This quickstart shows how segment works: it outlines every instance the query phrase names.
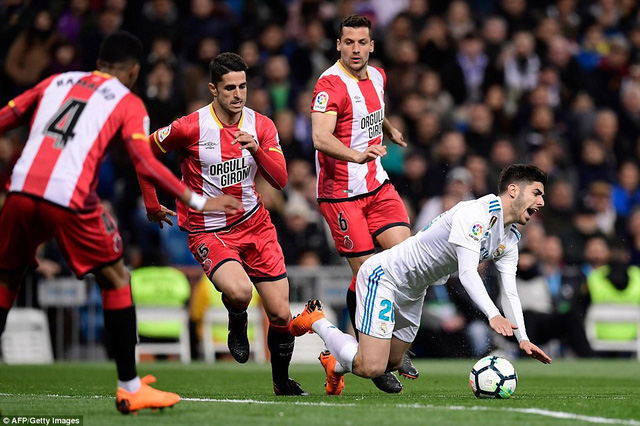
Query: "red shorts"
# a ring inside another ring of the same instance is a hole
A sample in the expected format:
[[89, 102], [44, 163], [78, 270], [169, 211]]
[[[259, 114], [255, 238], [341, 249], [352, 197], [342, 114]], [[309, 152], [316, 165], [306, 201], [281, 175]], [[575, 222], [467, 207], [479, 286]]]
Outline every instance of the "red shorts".
[[223, 264], [228, 261], [239, 261], [253, 282], [276, 281], [286, 277], [286, 271], [282, 249], [278, 241], [275, 228], [271, 221], [268, 211], [262, 204], [251, 217], [227, 230], [216, 232], [205, 232], [190, 234], [188, 238], [189, 248], [195, 259], [200, 262], [206, 275], [211, 279], [214, 272]]
[[115, 222], [100, 204], [94, 211], [80, 213], [69, 210], [43, 200], [18, 193], [12, 193], [8, 197], [0, 214], [0, 270], [22, 270], [29, 266], [37, 267], [36, 251], [39, 245], [54, 237], [70, 267], [78, 277], [82, 277], [91, 271], [119, 260], [123, 254], [122, 240]]
[[382, 185], [377, 191], [362, 198], [338, 202], [330, 202], [324, 201], [319, 204], [320, 210], [328, 224], [338, 252], [344, 257], [355, 257], [375, 253], [375, 240], [378, 235], [388, 229], [395, 226], [410, 226], [407, 212], [403, 202], [393, 185], [388, 183]]

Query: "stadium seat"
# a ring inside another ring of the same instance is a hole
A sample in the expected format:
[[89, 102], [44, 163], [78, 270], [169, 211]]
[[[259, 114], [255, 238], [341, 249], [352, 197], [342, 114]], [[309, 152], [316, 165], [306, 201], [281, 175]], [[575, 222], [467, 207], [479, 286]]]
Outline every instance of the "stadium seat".
[[[162, 267], [145, 267], [134, 270], [131, 274], [131, 281], [132, 295], [136, 308], [139, 336], [150, 338], [150, 341], [140, 342], [137, 346], [137, 359], [142, 354], [178, 354], [181, 362], [189, 363], [191, 359], [188, 323], [188, 315], [186, 304], [190, 296], [190, 286], [187, 277], [180, 271], [172, 267], [166, 266]], [[151, 341], [157, 338], [158, 342]]]
[[[211, 283], [207, 280], [207, 286], [209, 298], [209, 305], [204, 315], [203, 324], [203, 334], [202, 344], [205, 361], [210, 362], [215, 362], [217, 353], [229, 353], [227, 345], [228, 321], [228, 313], [222, 302], [221, 293], [217, 291]], [[253, 359], [255, 362], [262, 363], [266, 361], [265, 329], [267, 323], [257, 290], [253, 287], [253, 293], [251, 302], [247, 310], [248, 316], [248, 321], [247, 334], [250, 345], [250, 354], [253, 354]]]
[[[638, 360], [640, 361], [640, 306], [636, 305], [616, 304], [606, 304], [593, 304], [588, 308], [585, 320], [585, 326], [587, 337], [593, 349], [597, 351], [607, 351], [636, 352]], [[607, 332], [606, 328], [613, 325], [615, 327], [623, 326], [622, 330], [625, 335], [620, 335], [615, 340], [611, 337], [605, 338], [602, 333], [610, 335], [612, 334]]]
[[48, 319], [44, 311], [38, 309], [28, 308], [13, 308], [9, 312], [4, 333], [1, 340], [3, 360], [6, 364], [44, 364], [53, 363], [54, 359], [49, 331]]

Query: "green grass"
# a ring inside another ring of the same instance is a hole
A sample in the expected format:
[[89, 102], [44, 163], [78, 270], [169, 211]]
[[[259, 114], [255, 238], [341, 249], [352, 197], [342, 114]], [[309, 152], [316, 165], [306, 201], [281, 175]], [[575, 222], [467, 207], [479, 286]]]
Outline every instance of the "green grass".
[[173, 408], [155, 413], [145, 409], [135, 416], [123, 416], [114, 409], [115, 368], [112, 364], [60, 363], [48, 366], [16, 366], [0, 365], [0, 411], [5, 415], [83, 415], [84, 425], [200, 425], [211, 424], [228, 426], [295, 425], [372, 425], [509, 425], [640, 424], [640, 363], [634, 360], [555, 361], [549, 367], [532, 360], [517, 360], [513, 362], [519, 375], [518, 389], [513, 397], [507, 400], [480, 400], [473, 397], [468, 384], [468, 374], [473, 360], [423, 360], [415, 362], [421, 373], [420, 379], [413, 381], [403, 380], [404, 390], [401, 395], [386, 395], [377, 390], [371, 382], [351, 375], [346, 376], [346, 387], [342, 396], [325, 396], [323, 387], [324, 373], [319, 364], [291, 366], [291, 374], [312, 395], [308, 397], [277, 397], [272, 394], [269, 366], [249, 363], [245, 365], [224, 362], [213, 364], [195, 363], [187, 366], [176, 363], [140, 364], [140, 374], [154, 374], [158, 379], [157, 388], [178, 392], [184, 400]]

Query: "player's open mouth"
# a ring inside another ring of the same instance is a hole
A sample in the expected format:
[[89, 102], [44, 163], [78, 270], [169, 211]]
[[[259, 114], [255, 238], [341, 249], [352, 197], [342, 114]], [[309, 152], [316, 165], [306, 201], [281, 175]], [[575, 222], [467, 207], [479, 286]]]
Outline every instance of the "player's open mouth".
[[538, 209], [531, 207], [533, 208], [528, 208], [527, 211], [528, 215], [531, 216], [535, 213], [538, 212]]

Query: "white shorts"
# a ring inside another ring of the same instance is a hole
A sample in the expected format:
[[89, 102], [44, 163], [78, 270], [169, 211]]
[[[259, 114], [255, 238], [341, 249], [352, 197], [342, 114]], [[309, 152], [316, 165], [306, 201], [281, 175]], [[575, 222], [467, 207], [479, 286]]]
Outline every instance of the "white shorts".
[[426, 288], [419, 294], [409, 294], [389, 279], [381, 266], [370, 258], [361, 267], [357, 275], [356, 288], [357, 305], [356, 314], [356, 327], [359, 332], [376, 338], [389, 339], [393, 336], [402, 341], [409, 343], [414, 341], [418, 331], [426, 292]]

